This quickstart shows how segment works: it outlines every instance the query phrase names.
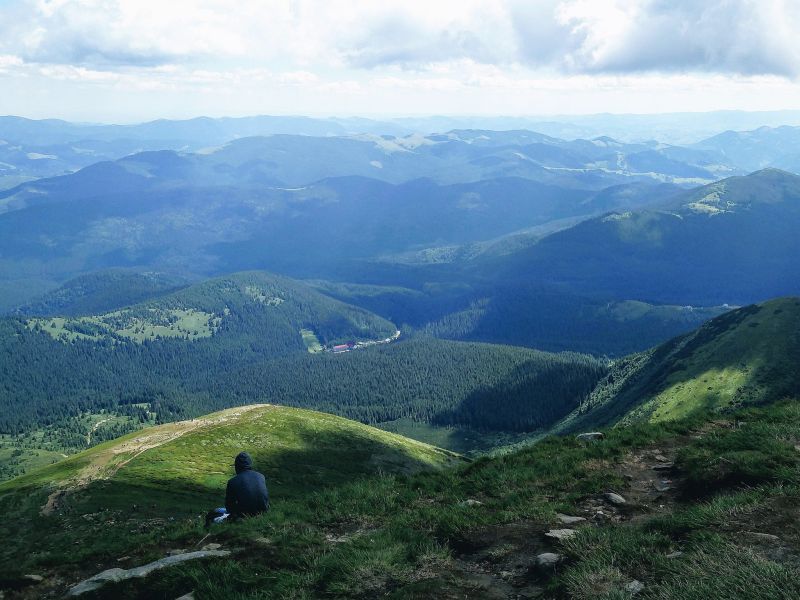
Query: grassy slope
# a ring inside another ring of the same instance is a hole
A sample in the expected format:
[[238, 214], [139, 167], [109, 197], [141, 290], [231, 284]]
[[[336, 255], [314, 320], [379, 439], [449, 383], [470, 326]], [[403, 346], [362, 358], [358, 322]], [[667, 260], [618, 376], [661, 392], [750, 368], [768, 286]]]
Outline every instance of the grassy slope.
[[601, 423], [672, 420], [690, 415], [694, 412], [768, 402], [800, 393], [800, 375], [796, 368], [800, 355], [800, 299], [791, 297], [778, 299], [732, 311], [713, 320], [691, 333], [675, 339], [647, 352], [625, 358], [615, 364], [609, 376], [600, 383], [587, 402], [561, 424], [560, 428], [572, 430]]
[[199, 514], [223, 503], [225, 482], [232, 474], [232, 459], [241, 449], [251, 452], [257, 468], [266, 474], [277, 505], [298, 500], [320, 488], [356, 482], [375, 472], [408, 473], [424, 468], [434, 468], [458, 461], [457, 456], [421, 443], [334, 416], [316, 412], [269, 405], [255, 405], [218, 412], [199, 419], [158, 426], [121, 437], [0, 485], [0, 507], [9, 516], [0, 527], [3, 539], [15, 539], [15, 545], [2, 548], [3, 571], [58, 565], [68, 574], [77, 565], [93, 565], [95, 561], [113, 562], [116, 558], [150, 544], [145, 553], [159, 552], [157, 545], [166, 524], [194, 524]]
[[[342, 454], [331, 456], [348, 439], [352, 450], [374, 442], [373, 430], [332, 419], [344, 429], [324, 443], [327, 417], [295, 411], [299, 421], [286, 429], [254, 427], [209, 426], [139, 456], [108, 481], [95, 483], [70, 497], [62, 515], [18, 522], [17, 492], [4, 497], [4, 538], [14, 542], [3, 550], [7, 586], [15, 581], [12, 573], [43, 572], [49, 579], [25, 592], [29, 598], [74, 582], [81, 576], [112, 566], [134, 566], [164, 555], [167, 550], [212, 542], [238, 550], [232, 558], [175, 567], [147, 579], [104, 588], [97, 598], [176, 597], [193, 589], [198, 598], [317, 598], [321, 597], [466, 598], [500, 598], [547, 590], [548, 598], [629, 598], [623, 587], [635, 578], [646, 585], [642, 598], [694, 600], [713, 598], [791, 599], [800, 593], [800, 530], [796, 525], [800, 483], [800, 453], [792, 446], [800, 441], [800, 403], [792, 401], [731, 416], [731, 421], [708, 423], [700, 416], [668, 424], [645, 424], [610, 430], [602, 443], [584, 445], [571, 438], [550, 438], [520, 451], [439, 471], [354, 477]], [[280, 469], [272, 480], [273, 510], [266, 516], [215, 528], [206, 539], [198, 518], [184, 518], [219, 496], [214, 487], [223, 481], [227, 455], [247, 443], [262, 443], [266, 440], [291, 440], [288, 451], [256, 453], [256, 461]], [[555, 543], [542, 534], [556, 525], [555, 513], [583, 514], [605, 490], [633, 494], [623, 472], [633, 457], [661, 451], [676, 453], [673, 485], [679, 488], [664, 508], [632, 502], [617, 521], [590, 521], [567, 543]], [[513, 565], [530, 564], [537, 551], [563, 552], [568, 560], [551, 575]], [[428, 447], [413, 445], [411, 464], [450, 460]], [[28, 494], [53, 470], [3, 486]], [[321, 443], [311, 448], [292, 433], [299, 426]], [[742, 535], [742, 530], [780, 536], [776, 543]], [[274, 408], [275, 424], [285, 424], [285, 410]], [[133, 513], [128, 507], [146, 494], [148, 501]], [[101, 448], [83, 456], [97, 456]]]

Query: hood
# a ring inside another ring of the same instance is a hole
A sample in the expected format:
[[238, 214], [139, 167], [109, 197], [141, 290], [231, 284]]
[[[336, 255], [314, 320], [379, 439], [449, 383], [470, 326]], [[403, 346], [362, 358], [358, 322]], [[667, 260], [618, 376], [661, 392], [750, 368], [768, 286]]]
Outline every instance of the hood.
[[236, 456], [234, 465], [235, 467], [236, 473], [240, 473], [244, 471], [252, 469], [252, 459], [247, 452], [242, 452]]

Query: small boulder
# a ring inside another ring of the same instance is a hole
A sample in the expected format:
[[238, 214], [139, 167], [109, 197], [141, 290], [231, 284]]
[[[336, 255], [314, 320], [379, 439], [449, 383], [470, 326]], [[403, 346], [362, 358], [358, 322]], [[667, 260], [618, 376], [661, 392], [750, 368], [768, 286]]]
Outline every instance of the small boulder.
[[663, 462], [664, 463], [669, 462], [669, 459], [665, 456], [661, 454], [654, 454], [654, 459], [659, 462]]
[[459, 502], [459, 506], [466, 506], [470, 507], [475, 506], [481, 506], [484, 504], [483, 503], [477, 500], [473, 499], [468, 499], [463, 501]]
[[683, 551], [675, 551], [664, 556], [666, 558], [670, 559], [677, 558], [683, 555]]
[[195, 597], [193, 591], [190, 592], [176, 599], [177, 600], [195, 600]]
[[643, 591], [645, 587], [644, 584], [637, 580], [634, 580], [625, 585], [625, 590], [632, 595], [635, 595]]
[[29, 582], [35, 583], [39, 583], [43, 581], [44, 577], [40, 575], [36, 574], [27, 574], [23, 576], [23, 579]]
[[556, 539], [561, 540], [567, 539], [577, 534], [579, 531], [572, 529], [552, 529], [545, 533], [546, 536], [552, 538]]
[[603, 494], [603, 498], [608, 502], [614, 505], [623, 505], [627, 503], [626, 499], [622, 496], [616, 493], [612, 492], [608, 492]]
[[556, 553], [543, 553], [536, 556], [536, 564], [540, 569], [547, 570], [555, 568], [560, 563], [564, 560], [564, 556]]
[[571, 525], [577, 523], [586, 521], [586, 518], [577, 516], [573, 516], [565, 515], [557, 512], [556, 516], [558, 521], [564, 524]]
[[212, 550], [216, 550], [221, 549], [222, 545], [218, 543], [210, 543], [205, 545], [200, 549], [205, 551]]
[[576, 439], [580, 441], [587, 442], [592, 442], [599, 441], [604, 439], [604, 434], [601, 432], [587, 432], [576, 435]]

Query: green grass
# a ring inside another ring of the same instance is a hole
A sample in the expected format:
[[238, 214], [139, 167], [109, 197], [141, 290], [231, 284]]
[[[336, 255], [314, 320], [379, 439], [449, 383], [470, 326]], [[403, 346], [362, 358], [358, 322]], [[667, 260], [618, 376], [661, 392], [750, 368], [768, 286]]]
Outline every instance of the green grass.
[[312, 330], [308, 329], [300, 329], [300, 333], [304, 343], [309, 353], [315, 354], [321, 352], [323, 349], [323, 347], [316, 335]]
[[[614, 467], [632, 450], [681, 439], [680, 471], [687, 479], [715, 472], [718, 457], [734, 465], [733, 472], [759, 473], [757, 488], [753, 479], [722, 477], [711, 481], [701, 500], [690, 494], [669, 514], [640, 519], [633, 523], [591, 527], [559, 548], [570, 558], [547, 584], [553, 596], [568, 598], [627, 598], [624, 586], [635, 578], [646, 585], [642, 598], [792, 598], [798, 590], [799, 573], [791, 561], [781, 562], [742, 542], [741, 530], [774, 532], [776, 514], [794, 509], [800, 496], [799, 468], [786, 454], [800, 439], [800, 403], [789, 401], [732, 415], [726, 422], [747, 422], [737, 427], [707, 424], [701, 415], [673, 423], [641, 424], [609, 430], [603, 443], [582, 444], [570, 437], [549, 437], [528, 448], [441, 469], [454, 458], [428, 446], [321, 413], [270, 407], [232, 415], [236, 408], [210, 417], [220, 419], [183, 434], [134, 457], [112, 475], [109, 469], [130, 457], [120, 446], [150, 434], [177, 433], [176, 424], [138, 432], [0, 486], [0, 507], [8, 517], [0, 526], [0, 535], [14, 543], [0, 551], [6, 574], [52, 571], [71, 581], [117, 564], [117, 558], [128, 555], [130, 565], [161, 557], [169, 548], [193, 548], [204, 536], [199, 517], [203, 509], [218, 504], [234, 453], [247, 448], [270, 479], [274, 507], [267, 515], [213, 529], [206, 541], [241, 550], [234, 558], [186, 564], [145, 580], [106, 587], [97, 598], [176, 597], [191, 590], [201, 598], [462, 597], [465, 593], [452, 548], [481, 530], [498, 524], [520, 522], [544, 532], [553, 525], [555, 512], [573, 513], [585, 498], [612, 489], [624, 490], [625, 480]], [[107, 475], [68, 497], [63, 513], [50, 517], [36, 516], [53, 480], [68, 479], [93, 468]], [[684, 554], [668, 558], [677, 549]]]
[[91, 340], [98, 341], [106, 339], [121, 340], [128, 340], [140, 343], [158, 338], [183, 338], [192, 340], [211, 336], [220, 326], [223, 318], [210, 313], [193, 309], [168, 309], [150, 308], [136, 311], [124, 309], [99, 316], [37, 318], [27, 319], [26, 324], [29, 329], [44, 331], [54, 339], [66, 343], [78, 340]]
[[734, 310], [712, 320], [693, 332], [676, 338], [656, 348], [615, 361], [608, 376], [595, 388], [587, 401], [560, 424], [559, 430], [573, 430], [599, 423], [605, 425], [672, 421], [698, 414], [772, 402], [800, 394], [800, 372], [796, 367], [800, 357], [800, 298], [786, 297]]

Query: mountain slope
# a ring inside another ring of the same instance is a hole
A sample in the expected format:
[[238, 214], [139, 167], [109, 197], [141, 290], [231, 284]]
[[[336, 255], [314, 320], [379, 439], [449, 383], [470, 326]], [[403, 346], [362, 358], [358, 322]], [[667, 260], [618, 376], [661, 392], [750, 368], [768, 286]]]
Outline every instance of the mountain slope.
[[487, 276], [499, 279], [546, 282], [580, 293], [676, 304], [742, 304], [800, 292], [800, 264], [795, 258], [800, 252], [800, 177], [772, 169], [725, 180], [686, 192], [676, 197], [661, 210], [617, 213], [590, 220], [551, 235], [512, 255], [487, 261], [479, 270]]
[[[107, 578], [170, 556], [188, 555], [199, 549], [223, 551], [214, 556], [166, 568], [155, 574], [104, 585], [90, 596], [97, 599], [172, 598], [192, 592], [196, 597], [227, 598], [299, 597], [504, 598], [554, 596], [572, 600], [629, 598], [634, 588], [652, 598], [765, 600], [792, 599], [800, 595], [800, 531], [797, 527], [800, 455], [792, 445], [800, 433], [800, 407], [796, 400], [707, 420], [707, 414], [669, 424], [652, 424], [608, 430], [602, 442], [586, 443], [570, 437], [550, 437], [534, 445], [449, 468], [435, 468], [458, 462], [440, 451], [321, 414], [265, 406], [247, 407], [176, 425], [177, 429], [158, 428], [82, 454], [82, 460], [46, 468], [0, 486], [1, 533], [6, 542], [0, 550], [0, 590], [23, 599], [60, 596], [80, 581], [105, 571]], [[271, 483], [271, 510], [264, 516], [203, 529], [203, 512], [219, 503], [232, 455], [243, 448], [251, 450]], [[623, 500], [616, 505], [608, 500], [611, 491]]]
[[140, 272], [121, 269], [111, 269], [104, 271], [98, 271], [69, 280], [60, 287], [47, 293], [27, 304], [17, 308], [13, 312], [20, 315], [43, 316], [71, 316], [99, 314], [146, 301], [152, 298], [168, 294], [188, 285], [188, 281], [178, 275], [154, 272]]
[[[185, 410], [173, 401], [177, 389], [196, 388], [205, 410], [191, 410], [195, 414], [237, 403], [233, 401], [208, 407], [207, 392], [200, 392], [236, 370], [254, 362], [320, 351], [321, 346], [360, 340], [385, 340], [397, 332], [394, 325], [382, 318], [329, 297], [297, 281], [258, 271], [209, 280], [148, 302], [107, 313], [76, 317], [16, 317], [0, 319], [0, 370], [6, 391], [0, 399], [0, 427], [3, 432], [15, 432], [19, 426], [45, 425], [87, 409], [154, 402], [159, 408], [150, 408], [164, 419], [174, 410]], [[250, 397], [257, 396], [259, 390], [249, 390]]]
[[800, 394], [800, 375], [796, 367], [800, 358], [800, 298], [783, 298], [731, 311], [710, 321], [695, 331], [670, 341], [649, 351], [631, 356], [616, 362], [585, 403], [565, 420], [559, 428], [573, 430], [610, 424], [646, 421], [655, 422], [673, 420], [700, 412], [734, 408], [745, 405], [763, 404]]
[[[0, 485], [0, 508], [14, 513], [15, 525], [25, 532], [16, 538], [16, 547], [3, 547], [0, 586], [7, 580], [3, 575], [16, 569], [10, 564], [22, 556], [48, 556], [62, 567], [65, 576], [73, 578], [89, 555], [106, 561], [115, 547], [136, 553], [137, 540], [144, 543], [170, 524], [190, 521], [224, 502], [225, 482], [233, 475], [232, 460], [241, 451], [248, 451], [253, 457], [256, 468], [266, 474], [276, 511], [319, 490], [354, 484], [368, 475], [410, 473], [424, 469], [435, 469], [458, 462], [458, 456], [421, 443], [337, 417], [311, 411], [267, 405], [253, 405], [219, 412], [197, 419], [150, 428], [98, 446], [59, 463], [36, 471]], [[97, 542], [77, 548], [70, 541], [77, 538]], [[92, 516], [74, 521], [75, 514]]]

